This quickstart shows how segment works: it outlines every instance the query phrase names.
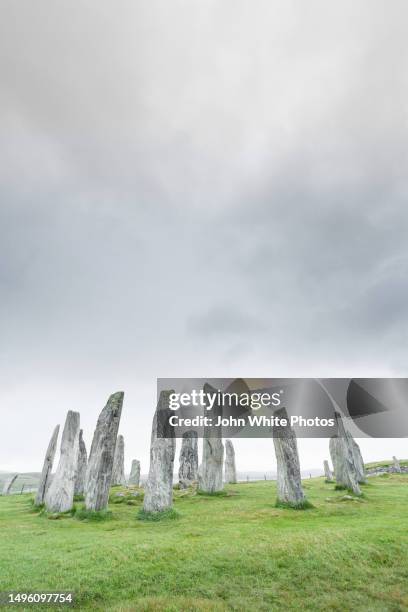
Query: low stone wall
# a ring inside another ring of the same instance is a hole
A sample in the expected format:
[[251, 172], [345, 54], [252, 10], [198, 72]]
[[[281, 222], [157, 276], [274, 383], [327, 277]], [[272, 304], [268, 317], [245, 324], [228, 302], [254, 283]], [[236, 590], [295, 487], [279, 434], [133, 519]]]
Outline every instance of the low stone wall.
[[388, 466], [386, 467], [381, 467], [369, 469], [366, 470], [366, 475], [369, 476], [375, 476], [380, 475], [385, 473], [408, 473], [408, 466], [401, 466], [400, 471], [400, 472], [397, 471], [394, 467], [395, 466]]

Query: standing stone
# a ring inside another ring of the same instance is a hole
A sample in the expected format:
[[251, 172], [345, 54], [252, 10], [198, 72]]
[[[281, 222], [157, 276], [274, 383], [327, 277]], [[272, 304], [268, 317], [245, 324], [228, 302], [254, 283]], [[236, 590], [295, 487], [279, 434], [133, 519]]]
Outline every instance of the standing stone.
[[35, 505], [40, 505], [44, 503], [45, 495], [51, 481], [51, 474], [56, 450], [59, 431], [60, 426], [58, 424], [54, 430], [49, 443], [46, 453], [44, 461], [41, 475], [38, 488], [35, 499]]
[[131, 466], [131, 470], [128, 482], [129, 485], [133, 485], [134, 486], [139, 487], [140, 483], [140, 461], [136, 460], [133, 460]]
[[364, 463], [359, 446], [354, 439], [350, 432], [346, 431], [346, 438], [350, 447], [352, 455], [358, 483], [366, 483], [367, 481]]
[[86, 476], [85, 495], [85, 505], [87, 510], [98, 511], [106, 509], [108, 502], [117, 437], [123, 404], [124, 392], [117, 392], [110, 396], [106, 405], [99, 416], [94, 434], [90, 452]]
[[[214, 493], [223, 490], [224, 486], [223, 479], [223, 471], [224, 449], [222, 441], [222, 433], [221, 428], [213, 429], [215, 428], [205, 427], [203, 437], [203, 450], [201, 468], [201, 472], [198, 476], [198, 486], [199, 490], [205, 493]], [[218, 421], [218, 417], [222, 417], [222, 406], [216, 401], [213, 407], [211, 416], [214, 422]], [[217, 393], [216, 389], [207, 383], [204, 386], [204, 393], [209, 394], [213, 394]]]
[[118, 435], [115, 451], [113, 468], [111, 486], [119, 485], [126, 486], [126, 480], [124, 470], [124, 439], [123, 435]]
[[191, 485], [191, 483], [197, 480], [198, 468], [198, 439], [197, 432], [192, 430], [184, 433], [182, 440], [182, 445], [179, 458], [179, 482], [180, 488], [186, 488]]
[[18, 474], [15, 474], [5, 482], [3, 489], [3, 495], [10, 495], [11, 490], [12, 486], [16, 480], [18, 476]]
[[357, 495], [361, 495], [352, 449], [346, 434], [341, 415], [337, 412], [334, 412], [338, 428], [338, 434], [334, 436], [330, 439], [330, 452], [337, 484], [350, 490]]
[[340, 475], [342, 463], [340, 455], [341, 451], [340, 445], [340, 441], [337, 435], [335, 435], [330, 438], [329, 445], [329, 450], [332, 463], [333, 467], [334, 475], [338, 484], [340, 479], [342, 481], [341, 473]]
[[62, 436], [59, 463], [55, 474], [50, 485], [45, 494], [45, 503], [47, 511], [52, 512], [66, 512], [72, 509], [74, 493], [75, 479], [78, 457], [79, 440], [80, 418], [80, 412], [68, 411]]
[[78, 457], [76, 474], [75, 481], [74, 495], [84, 495], [85, 489], [85, 485], [87, 465], [87, 453], [85, 443], [83, 439], [83, 431], [81, 428], [79, 435], [79, 440]]
[[394, 455], [393, 458], [393, 471], [399, 473], [401, 473], [401, 468], [398, 460]]
[[333, 476], [329, 466], [329, 464], [327, 460], [324, 460], [324, 468], [325, 476], [327, 481], [333, 481]]
[[225, 461], [225, 483], [235, 484], [237, 483], [237, 479], [235, 459], [235, 451], [231, 440], [227, 439], [225, 445], [225, 450], [226, 454]]
[[286, 425], [282, 424], [273, 428], [273, 439], [275, 450], [277, 465], [277, 494], [278, 502], [294, 506], [301, 506], [305, 503], [306, 499], [302, 488], [300, 466], [297, 445], [296, 435], [289, 423], [289, 419], [285, 407], [274, 412], [274, 415], [280, 419], [286, 419]]
[[169, 423], [169, 418], [172, 413], [169, 408], [169, 396], [175, 391], [172, 390], [168, 391], [161, 391], [158, 403], [153, 420], [151, 437], [150, 460], [149, 474], [145, 488], [144, 503], [143, 508], [145, 512], [161, 512], [171, 508], [173, 501], [173, 470], [176, 444], [174, 434], [174, 429]]

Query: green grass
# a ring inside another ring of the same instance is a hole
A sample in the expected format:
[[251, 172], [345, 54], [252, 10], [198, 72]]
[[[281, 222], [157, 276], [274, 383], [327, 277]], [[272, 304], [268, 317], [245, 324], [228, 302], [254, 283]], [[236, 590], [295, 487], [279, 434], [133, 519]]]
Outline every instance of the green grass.
[[77, 596], [76, 608], [83, 610], [167, 612], [192, 611], [261, 611], [282, 610], [394, 612], [408, 610], [408, 475], [394, 474], [385, 479], [373, 479], [362, 500], [357, 502], [325, 484], [324, 478], [307, 479], [304, 483], [308, 498], [314, 507], [303, 512], [275, 507], [276, 488], [274, 483], [264, 481], [227, 486], [228, 496], [201, 496], [192, 491], [174, 491], [178, 520], [145, 521], [136, 519], [142, 505], [111, 504], [112, 519], [107, 521], [77, 520], [76, 516], [53, 521], [31, 511], [29, 495], [0, 497], [0, 590], [64, 591], [73, 590]]
[[170, 520], [175, 519], [180, 517], [180, 515], [175, 509], [170, 509], [162, 511], [152, 512], [147, 512], [141, 508], [136, 516], [140, 520], [158, 522], [156, 521]]
[[83, 507], [76, 509], [75, 516], [76, 519], [84, 521], [91, 521], [98, 522], [106, 520], [110, 520], [112, 517], [112, 512], [108, 510], [102, 510], [98, 511], [88, 510]]
[[219, 491], [210, 492], [197, 489], [196, 493], [200, 496], [207, 497], [227, 497], [230, 493], [224, 489]]
[[309, 509], [314, 508], [313, 504], [307, 499], [304, 500], [298, 503], [285, 502], [278, 499], [277, 499], [275, 503], [275, 507], [278, 508], [288, 509], [299, 510], [305, 510]]
[[[382, 460], [384, 461], [373, 462], [365, 464], [365, 468], [368, 469], [373, 469], [383, 467], [388, 467], [393, 465], [393, 461], [391, 460]], [[399, 460], [400, 466], [408, 466], [408, 460]]]

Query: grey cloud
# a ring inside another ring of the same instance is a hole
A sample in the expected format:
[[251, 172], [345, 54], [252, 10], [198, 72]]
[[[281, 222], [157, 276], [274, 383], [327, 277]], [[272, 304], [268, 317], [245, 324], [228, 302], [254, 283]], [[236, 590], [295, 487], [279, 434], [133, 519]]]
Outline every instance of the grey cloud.
[[224, 336], [229, 336], [244, 337], [250, 335], [257, 335], [263, 331], [263, 326], [256, 318], [246, 313], [242, 312], [234, 305], [217, 307], [216, 306], [206, 312], [191, 318], [188, 323], [188, 329], [192, 332], [210, 338], [221, 338]]
[[[136, 430], [137, 412], [153, 408], [155, 376], [202, 376], [210, 366], [217, 375], [269, 375], [272, 367], [296, 375], [325, 367], [366, 368], [364, 374], [386, 368], [404, 373], [406, 337], [406, 138], [405, 102], [407, 94], [406, 69], [401, 60], [406, 50], [405, 28], [407, 9], [405, 2], [314, 2], [261, 1], [256, 5], [242, 1], [122, 2], [119, 8], [103, 0], [85, 3], [5, 0], [0, 27], [1, 112], [0, 191], [1, 380], [13, 389], [6, 401], [16, 411], [40, 406], [53, 426], [55, 409], [78, 409], [71, 389], [82, 388], [95, 414], [110, 390], [131, 388], [128, 426]], [[37, 449], [28, 445], [27, 461], [39, 459]], [[14, 438], [17, 427], [13, 421], [3, 435]], [[23, 410], [27, 423], [35, 426], [29, 409]], [[145, 432], [137, 439], [146, 451]]]

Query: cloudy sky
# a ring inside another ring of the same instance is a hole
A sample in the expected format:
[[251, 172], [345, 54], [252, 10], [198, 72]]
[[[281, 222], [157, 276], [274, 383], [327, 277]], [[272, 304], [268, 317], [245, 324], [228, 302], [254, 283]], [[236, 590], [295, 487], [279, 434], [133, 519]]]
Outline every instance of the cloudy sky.
[[[247, 0], [121, 0], [115, 3], [104, 0], [3, 0], [0, 23], [0, 332], [1, 388], [0, 469], [38, 470], [54, 423], [63, 422], [67, 409], [79, 410], [88, 446], [98, 414], [111, 391], [124, 390], [126, 395], [121, 430], [125, 434], [127, 462], [138, 456], [146, 472], [156, 377], [291, 376], [406, 376], [408, 372], [407, 331], [408, 266], [407, 103], [408, 84], [406, 27], [408, 7], [405, 1]], [[249, 470], [275, 466], [270, 440], [237, 444], [238, 467]], [[408, 455], [408, 441], [362, 441], [367, 459]], [[304, 467], [319, 466], [327, 454], [327, 443], [300, 442]]]

